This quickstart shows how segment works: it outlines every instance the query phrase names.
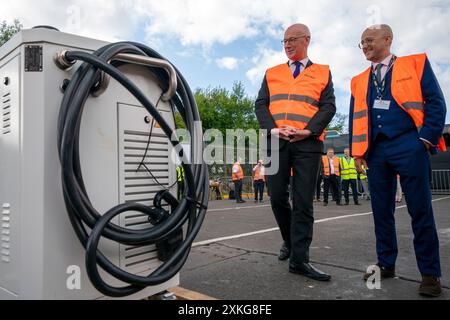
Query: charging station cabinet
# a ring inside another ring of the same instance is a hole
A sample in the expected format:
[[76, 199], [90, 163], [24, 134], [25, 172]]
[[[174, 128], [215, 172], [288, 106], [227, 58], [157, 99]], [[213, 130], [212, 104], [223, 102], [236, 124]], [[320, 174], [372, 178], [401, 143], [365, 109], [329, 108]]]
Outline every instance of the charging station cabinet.
[[[92, 52], [108, 43], [48, 29], [39, 28], [21, 31], [0, 48], [0, 102], [1, 106], [0, 155], [0, 236], [0, 299], [107, 299], [91, 285], [85, 270], [85, 251], [77, 238], [69, 220], [63, 198], [60, 166], [57, 147], [57, 121], [63, 93], [62, 85], [65, 79], [70, 80], [80, 63], [76, 63], [69, 71], [60, 70], [54, 62], [55, 55], [63, 50], [78, 50]], [[101, 213], [120, 203], [137, 202], [150, 205], [156, 192], [163, 189], [139, 164], [147, 148], [151, 126], [150, 115], [131, 94], [112, 78], [107, 89], [101, 96], [87, 98], [81, 122], [80, 139], [80, 156], [84, 182], [92, 204]], [[155, 246], [130, 247], [102, 238], [99, 247], [106, 257], [126, 271], [141, 275], [148, 275], [162, 262], [158, 260]], [[176, 181], [175, 165], [171, 160], [172, 145], [158, 125], [154, 125], [145, 163], [161, 184], [167, 188]], [[147, 69], [140, 66], [128, 64], [118, 68], [143, 91], [155, 106], [163, 91], [157, 78]], [[126, 212], [112, 222], [126, 228], [146, 228], [150, 226], [146, 215], [134, 212]], [[144, 298], [178, 285], [179, 278], [178, 274], [169, 281], [160, 285], [147, 288], [126, 298], [135, 299]], [[161, 101], [158, 105], [158, 109], [165, 120], [174, 127], [174, 113], [170, 103]], [[120, 281], [110, 278], [100, 269], [102, 277], [114, 285], [120, 285]], [[177, 190], [170, 190], [175, 196]]]

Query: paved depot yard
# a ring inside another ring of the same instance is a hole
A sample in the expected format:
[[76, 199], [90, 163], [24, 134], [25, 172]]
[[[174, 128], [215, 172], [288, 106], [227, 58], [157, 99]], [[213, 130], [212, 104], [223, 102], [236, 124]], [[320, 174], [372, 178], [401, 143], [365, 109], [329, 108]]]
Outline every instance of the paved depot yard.
[[[370, 202], [364, 200], [362, 206], [351, 206], [337, 207], [333, 202], [327, 207], [323, 207], [321, 202], [315, 202], [315, 216], [314, 237], [310, 252], [311, 261], [320, 269], [331, 274], [333, 279], [329, 282], [321, 283], [288, 272], [288, 261], [281, 262], [276, 258], [282, 242], [279, 230], [272, 230], [277, 227], [268, 201], [262, 204], [256, 204], [250, 199], [246, 199], [247, 203], [239, 205], [229, 200], [211, 201], [206, 219], [193, 247], [188, 261], [182, 270], [180, 278], [180, 286], [195, 291], [220, 299], [265, 299], [269, 300], [312, 299], [424, 299], [416, 293], [421, 278], [416, 264], [413, 246], [413, 237], [409, 215], [404, 202], [398, 205], [396, 212], [397, 233], [399, 252], [396, 268], [398, 278], [383, 281], [380, 290], [369, 290], [361, 278], [367, 266], [376, 263], [375, 240]], [[433, 204], [440, 242], [443, 294], [439, 299], [450, 300], [450, 196], [435, 196]]]

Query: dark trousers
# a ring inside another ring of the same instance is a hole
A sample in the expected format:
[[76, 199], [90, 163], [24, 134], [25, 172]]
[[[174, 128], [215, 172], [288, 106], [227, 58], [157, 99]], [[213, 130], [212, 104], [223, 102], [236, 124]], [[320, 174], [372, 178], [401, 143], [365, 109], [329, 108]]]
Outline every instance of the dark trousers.
[[264, 180], [260, 179], [261, 180], [254, 180], [254, 184], [255, 200], [258, 200], [258, 196], [259, 194], [259, 199], [261, 202], [263, 198], [264, 186]]
[[340, 203], [341, 199], [340, 181], [340, 177], [333, 174], [329, 176], [324, 176], [324, 203], [328, 203], [330, 185], [331, 187], [332, 192], [333, 196], [333, 199], [338, 203]]
[[183, 198], [185, 190], [185, 183], [183, 179], [182, 181], [178, 181], [177, 184], [178, 188], [177, 189], [177, 199], [180, 200]]
[[236, 201], [238, 201], [242, 200], [242, 180], [236, 180], [234, 181], [235, 189], [235, 197]]
[[378, 262], [384, 267], [390, 268], [395, 266], [398, 251], [397, 244], [394, 211], [395, 211], [396, 175], [400, 175], [401, 186], [405, 195], [409, 215], [412, 219], [412, 227], [414, 235], [414, 246], [416, 258], [420, 273], [424, 275], [439, 277], [441, 276], [439, 249], [439, 244], [432, 207], [430, 185], [430, 161], [428, 153], [423, 143], [419, 138], [417, 131], [411, 131], [394, 139], [374, 142], [371, 147], [367, 160], [369, 168], [368, 177], [374, 219]]
[[289, 181], [289, 197], [290, 201], [293, 201], [293, 176], [290, 176]]
[[357, 180], [355, 179], [350, 179], [346, 180], [342, 180], [342, 187], [344, 192], [345, 202], [348, 203], [349, 203], [349, 187], [351, 186], [353, 197], [354, 203], [357, 204], [358, 202], [358, 197]]
[[316, 186], [316, 199], [318, 199], [318, 201], [321, 197], [321, 185], [323, 178], [321, 174], [319, 174]]
[[[296, 143], [286, 143], [279, 151], [279, 169], [276, 174], [268, 177], [272, 209], [281, 232], [282, 237], [285, 242], [291, 246], [291, 262], [299, 264], [305, 262], [309, 262], [309, 248], [312, 240], [314, 219], [313, 212], [313, 201], [321, 156], [321, 153], [310, 153], [299, 151]], [[288, 190], [291, 166], [293, 169], [293, 207], [291, 208]]]

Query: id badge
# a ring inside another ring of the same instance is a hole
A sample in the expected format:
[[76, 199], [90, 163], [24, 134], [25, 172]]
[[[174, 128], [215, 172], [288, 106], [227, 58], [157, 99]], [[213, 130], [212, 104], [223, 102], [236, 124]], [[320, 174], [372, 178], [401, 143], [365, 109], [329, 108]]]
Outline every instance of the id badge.
[[390, 100], [384, 100], [378, 99], [376, 100], [375, 100], [373, 108], [375, 109], [388, 110], [389, 110], [390, 106]]

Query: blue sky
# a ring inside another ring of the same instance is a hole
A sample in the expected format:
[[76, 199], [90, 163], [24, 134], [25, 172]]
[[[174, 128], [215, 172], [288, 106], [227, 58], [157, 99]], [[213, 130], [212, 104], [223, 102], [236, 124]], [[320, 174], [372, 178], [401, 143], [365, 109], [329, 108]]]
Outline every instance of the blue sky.
[[[175, 64], [189, 82], [192, 89], [221, 86], [230, 89], [234, 82], [241, 81], [250, 97], [256, 96], [265, 70], [269, 67], [286, 61], [281, 42], [284, 29], [293, 23], [300, 22], [307, 24], [312, 31], [312, 43], [308, 54], [312, 61], [331, 65], [336, 92], [338, 112], [348, 113], [349, 87], [351, 77], [363, 71], [369, 65], [356, 45], [364, 28], [375, 23], [386, 23], [391, 25], [394, 31], [394, 41], [393, 52], [399, 55], [427, 52], [448, 103], [450, 98], [450, 41], [446, 40], [450, 31], [450, 1], [444, 0], [372, 0], [350, 1], [321, 0], [311, 1], [287, 0], [127, 0], [77, 0], [67, 1], [43, 0], [39, 1], [17, 0], [3, 3], [0, 18], [9, 22], [18, 17], [27, 28], [40, 24], [53, 25], [62, 31], [110, 41], [129, 40], [141, 42], [151, 46]], [[450, 124], [450, 117], [448, 113], [446, 122]]]

